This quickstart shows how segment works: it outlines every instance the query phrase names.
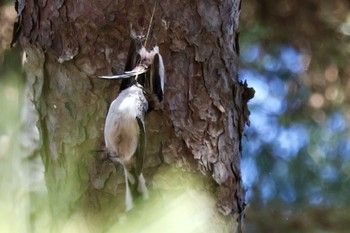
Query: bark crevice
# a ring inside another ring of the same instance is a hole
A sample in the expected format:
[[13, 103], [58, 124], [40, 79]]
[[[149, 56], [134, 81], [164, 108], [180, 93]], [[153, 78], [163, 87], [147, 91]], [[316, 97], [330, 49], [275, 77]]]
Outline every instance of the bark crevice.
[[[130, 24], [137, 34], [144, 33], [150, 20], [154, 1], [78, 1], [66, 0], [56, 1], [50, 0], [38, 2], [31, 0], [25, 2], [25, 8], [17, 10], [22, 16], [20, 42], [30, 58], [28, 66], [35, 66], [35, 69], [27, 67], [28, 76], [37, 78], [33, 85], [34, 100], [40, 123], [42, 155], [45, 162], [46, 180], [52, 200], [58, 202], [54, 205], [69, 205], [65, 210], [68, 214], [70, 206], [85, 206], [88, 201], [93, 206], [104, 208], [123, 196], [118, 184], [122, 182], [118, 169], [99, 162], [93, 151], [104, 150], [103, 133], [104, 122], [109, 103], [118, 95], [119, 81], [98, 80], [95, 76], [123, 72], [130, 39]], [[205, 1], [161, 0], [154, 16], [154, 25], [149, 40], [151, 46], [158, 44], [165, 63], [166, 74], [164, 104], [161, 110], [153, 112], [146, 117], [147, 144], [145, 166], [146, 178], [151, 181], [161, 163], [174, 164], [200, 171], [208, 177], [208, 186], [216, 186], [217, 206], [223, 215], [237, 216], [243, 212], [245, 193], [240, 174], [241, 140], [244, 126], [248, 121], [249, 112], [246, 105], [252, 95], [247, 85], [239, 83], [237, 73], [238, 42], [236, 38], [239, 20], [240, 0]], [[41, 57], [34, 54], [31, 50], [35, 46], [39, 48]], [[60, 203], [57, 189], [66, 198]], [[73, 196], [68, 193], [77, 192]]]

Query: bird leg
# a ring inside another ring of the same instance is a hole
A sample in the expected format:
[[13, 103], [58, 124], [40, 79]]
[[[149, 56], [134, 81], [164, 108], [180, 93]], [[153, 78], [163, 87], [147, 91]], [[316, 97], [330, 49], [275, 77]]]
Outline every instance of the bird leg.
[[[132, 176], [127, 170], [125, 166], [124, 165], [125, 182], [126, 186], [125, 203], [126, 207], [126, 211], [128, 211], [132, 209], [133, 207], [133, 200], [131, 192], [129, 186], [128, 179], [132, 184], [132, 181], [135, 182], [134, 178]], [[133, 179], [130, 179], [131, 178]]]
[[147, 186], [146, 188], [146, 182], [142, 173], [141, 173], [139, 177], [138, 178], [138, 186], [137, 188], [138, 192], [142, 193], [143, 197], [145, 200], [149, 198]]

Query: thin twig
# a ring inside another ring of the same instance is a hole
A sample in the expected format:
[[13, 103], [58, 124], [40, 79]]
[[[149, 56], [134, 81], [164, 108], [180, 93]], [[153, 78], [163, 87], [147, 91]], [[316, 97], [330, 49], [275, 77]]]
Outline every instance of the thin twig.
[[156, 0], [154, 5], [152, 14], [149, 25], [148, 30], [146, 36], [144, 47], [147, 48], [147, 42], [151, 28], [151, 27], [153, 23], [153, 19], [155, 12], [156, 7], [158, 0]]

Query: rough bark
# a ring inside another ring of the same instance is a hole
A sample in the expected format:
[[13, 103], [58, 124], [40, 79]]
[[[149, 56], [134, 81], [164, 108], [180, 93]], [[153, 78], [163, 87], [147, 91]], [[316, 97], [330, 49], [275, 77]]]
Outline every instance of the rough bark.
[[[126, 58], [130, 37], [130, 27], [138, 34], [145, 33], [151, 18], [154, 1], [129, 0], [111, 1], [58, 1], [48, 0], [30, 1], [18, 1], [18, 12], [20, 16], [20, 29], [19, 40], [26, 54], [27, 60], [25, 64], [28, 77], [28, 84], [32, 89], [32, 100], [38, 115], [38, 128], [41, 136], [40, 153], [45, 165], [45, 177], [54, 217], [64, 213], [68, 216], [73, 210], [79, 208], [98, 209], [100, 213], [116, 205], [122, 212], [123, 204], [113, 202], [116, 198], [123, 199], [121, 188], [117, 184], [123, 180], [112, 165], [100, 162], [95, 151], [103, 149], [103, 126], [109, 103], [117, 96], [119, 82], [100, 80], [94, 76], [122, 72]], [[232, 223], [243, 215], [245, 193], [240, 174], [241, 142], [242, 131], [249, 115], [246, 105], [252, 94], [245, 84], [239, 83], [237, 74], [238, 36], [237, 30], [239, 22], [240, 0], [223, 0], [219, 1], [201, 0], [192, 1], [178, 0], [159, 0], [155, 10], [154, 21], [149, 40], [151, 45], [158, 44], [166, 67], [165, 97], [162, 109], [151, 113], [146, 117], [147, 141], [146, 179], [151, 180], [161, 164], [175, 164], [191, 170], [199, 170], [207, 177], [206, 182], [216, 192], [218, 209], [232, 225], [230, 231], [236, 231], [238, 225]]]

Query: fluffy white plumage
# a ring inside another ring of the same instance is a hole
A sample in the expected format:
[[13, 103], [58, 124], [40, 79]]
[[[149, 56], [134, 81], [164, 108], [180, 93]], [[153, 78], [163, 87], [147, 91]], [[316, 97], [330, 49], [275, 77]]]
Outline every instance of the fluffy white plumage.
[[[124, 169], [126, 188], [126, 197], [125, 201], [127, 210], [130, 210], [133, 206], [133, 201], [129, 186], [128, 179], [132, 185], [135, 181], [133, 176], [128, 171], [128, 166], [138, 146], [140, 128], [137, 119], [138, 119], [144, 122], [144, 117], [148, 109], [148, 103], [143, 93], [143, 88], [137, 83], [122, 91], [116, 99], [112, 103], [108, 112], [106, 119], [104, 131], [105, 143], [111, 155], [111, 159], [121, 163]], [[143, 194], [144, 198], [148, 198], [148, 192], [142, 172], [138, 178], [139, 182], [138, 190]]]
[[[117, 98], [113, 101], [107, 114], [104, 132], [106, 147], [112, 152], [112, 156], [117, 156], [117, 160], [121, 156], [121, 162], [129, 161], [137, 147], [137, 137], [139, 133], [139, 127], [136, 118], [138, 117], [143, 121], [148, 108], [148, 104], [142, 90], [142, 87], [136, 84], [122, 91]], [[124, 140], [124, 143], [119, 143]], [[120, 138], [122, 134], [123, 138]]]
[[105, 128], [104, 133], [106, 146], [110, 153], [111, 159], [121, 164], [124, 168], [126, 188], [126, 198], [125, 196], [126, 209], [129, 210], [133, 207], [133, 201], [129, 186], [129, 182], [134, 185], [135, 179], [130, 173], [128, 169], [135, 159], [134, 166], [138, 180], [138, 191], [143, 194], [143, 198], [148, 198], [148, 192], [142, 172], [145, 144], [145, 139], [144, 118], [146, 113], [154, 108], [156, 104], [162, 101], [164, 88], [164, 66], [162, 57], [159, 53], [159, 49], [156, 45], [152, 50], [148, 51], [143, 45], [137, 49], [136, 40], [133, 40], [130, 46], [124, 73], [119, 75], [109, 76], [99, 76], [99, 78], [114, 79], [123, 79], [120, 89], [122, 90], [119, 95], [112, 103], [106, 118]]

